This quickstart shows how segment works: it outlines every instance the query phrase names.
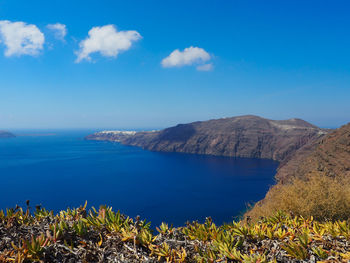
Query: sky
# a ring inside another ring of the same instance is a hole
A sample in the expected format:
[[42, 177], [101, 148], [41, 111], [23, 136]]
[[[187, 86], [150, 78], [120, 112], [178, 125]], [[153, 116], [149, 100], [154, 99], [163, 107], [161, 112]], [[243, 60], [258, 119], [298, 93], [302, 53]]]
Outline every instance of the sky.
[[63, 129], [67, 128], [120, 129], [156, 129], [194, 121], [251, 114], [273, 119], [301, 118], [322, 127], [334, 128], [350, 122], [350, 3], [346, 1], [304, 1], [294, 0], [286, 1], [172, 0], [147, 1], [75, 0], [35, 0], [31, 1], [0, 0], [0, 129]]

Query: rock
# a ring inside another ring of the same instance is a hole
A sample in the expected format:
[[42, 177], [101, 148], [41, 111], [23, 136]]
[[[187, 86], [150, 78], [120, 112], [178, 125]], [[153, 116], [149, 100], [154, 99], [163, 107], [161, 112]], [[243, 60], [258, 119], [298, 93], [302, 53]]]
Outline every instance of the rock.
[[9, 132], [4, 131], [0, 131], [0, 138], [8, 138], [17, 137], [15, 135]]
[[251, 115], [243, 116], [182, 124], [159, 131], [147, 132], [139, 132], [122, 137], [118, 134], [114, 135], [110, 133], [97, 133], [91, 136], [85, 137], [88, 139], [118, 141], [124, 144], [129, 145], [138, 146], [151, 151], [176, 152], [222, 156], [272, 159], [278, 161], [282, 161], [289, 157], [297, 150], [303, 146], [324, 136], [328, 131], [317, 127], [300, 119], [292, 119], [279, 121], [267, 119]]
[[345, 125], [323, 137], [322, 139], [310, 142], [295, 152], [295, 153], [288, 161], [281, 163], [276, 176], [276, 179], [282, 182], [286, 182], [291, 178], [297, 177], [300, 178], [306, 178], [309, 174], [322, 172], [324, 175], [333, 177], [338, 176], [350, 176], [350, 123]]

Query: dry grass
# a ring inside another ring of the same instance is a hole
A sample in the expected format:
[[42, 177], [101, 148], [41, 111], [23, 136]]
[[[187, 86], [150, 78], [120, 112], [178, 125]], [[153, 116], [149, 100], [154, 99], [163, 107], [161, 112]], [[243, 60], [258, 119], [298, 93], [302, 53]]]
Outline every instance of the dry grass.
[[319, 173], [309, 174], [306, 180], [298, 179], [292, 180], [292, 183], [284, 185], [278, 184], [270, 189], [264, 200], [261, 201], [245, 214], [255, 220], [262, 216], [271, 216], [277, 212], [275, 211], [284, 211], [305, 217], [313, 216], [315, 219], [323, 221], [328, 220], [346, 220], [350, 218], [350, 180], [343, 177], [338, 177], [334, 178], [323, 175]]

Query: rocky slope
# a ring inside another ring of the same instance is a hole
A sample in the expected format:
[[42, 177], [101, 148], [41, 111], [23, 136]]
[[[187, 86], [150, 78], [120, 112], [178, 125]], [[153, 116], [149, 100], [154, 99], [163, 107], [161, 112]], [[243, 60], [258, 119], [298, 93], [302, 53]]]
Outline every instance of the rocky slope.
[[349, 123], [323, 137], [320, 141], [312, 141], [301, 148], [293, 155], [291, 159], [286, 162], [281, 164], [278, 170], [276, 177], [279, 181], [284, 182], [291, 178], [297, 177], [300, 178], [306, 178], [309, 174], [316, 173], [320, 173], [324, 175], [333, 177], [342, 175], [346, 176], [350, 176], [350, 123]]
[[121, 137], [110, 133], [96, 133], [85, 138], [93, 140], [102, 140], [119, 141], [124, 144], [129, 145], [138, 146], [148, 150], [168, 152], [177, 152], [197, 154], [205, 154], [221, 156], [257, 158], [263, 158], [281, 161], [287, 159], [298, 149], [312, 141], [316, 141], [325, 135], [327, 131], [319, 128], [311, 124], [299, 119], [292, 119], [279, 121], [267, 119], [251, 115], [243, 116], [182, 124], [156, 132], [138, 132], [134, 134]]
[[245, 215], [257, 220], [259, 217], [272, 215], [277, 211], [289, 211], [296, 215], [300, 215], [304, 217], [312, 216], [321, 220], [335, 219], [348, 220], [350, 212], [350, 184], [349, 180], [350, 172], [350, 123], [335, 130], [317, 141], [311, 141], [299, 149], [287, 160], [283, 161], [280, 165], [276, 176], [277, 184], [270, 188], [264, 199], [255, 204]]
[[0, 131], [0, 138], [8, 138], [15, 137], [15, 135], [11, 133], [4, 131]]

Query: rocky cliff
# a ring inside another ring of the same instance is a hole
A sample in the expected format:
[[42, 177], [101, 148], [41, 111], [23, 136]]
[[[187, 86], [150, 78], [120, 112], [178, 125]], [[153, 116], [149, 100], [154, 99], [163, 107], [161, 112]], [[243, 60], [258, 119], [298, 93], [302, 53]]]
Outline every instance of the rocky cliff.
[[229, 118], [225, 118], [179, 125], [159, 131], [151, 132], [139, 132], [125, 136], [121, 139], [119, 134], [115, 135], [102, 133], [96, 133], [85, 138], [93, 140], [104, 140], [119, 141], [124, 144], [129, 145], [138, 146], [148, 150], [168, 152], [177, 152], [197, 154], [205, 154], [221, 156], [257, 158], [263, 158], [281, 161], [288, 159], [297, 150], [307, 144], [320, 139], [328, 132], [300, 119], [293, 119], [278, 121], [250, 115]]
[[4, 131], [0, 131], [0, 138], [8, 138], [15, 137], [15, 135], [9, 132]]
[[339, 175], [350, 176], [350, 123], [349, 123], [323, 137], [321, 140], [315, 141], [311, 141], [300, 149], [287, 161], [281, 164], [276, 175], [278, 181], [285, 182], [294, 177], [301, 178], [306, 178], [309, 174], [316, 173], [334, 177]]
[[296, 151], [289, 159], [281, 163], [276, 176], [278, 183], [274, 186], [270, 188], [264, 199], [255, 204], [251, 210], [245, 214], [257, 221], [262, 216], [272, 215], [278, 211], [290, 212], [295, 215], [300, 215], [306, 218], [312, 216], [322, 221], [327, 220], [348, 220], [350, 212], [350, 183], [349, 179], [350, 173], [350, 122], [316, 141], [311, 141]]

